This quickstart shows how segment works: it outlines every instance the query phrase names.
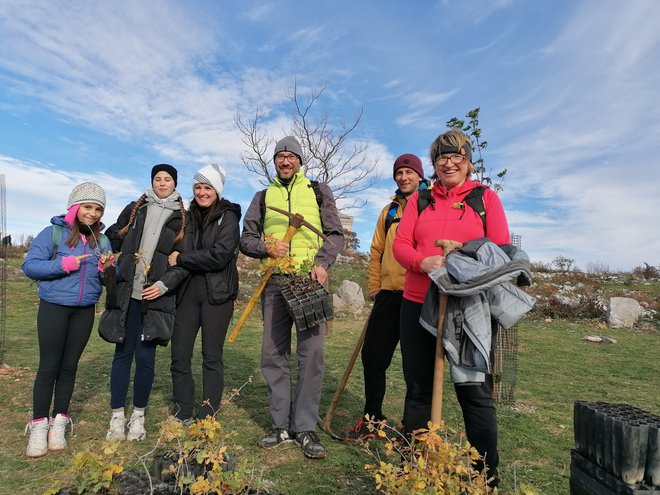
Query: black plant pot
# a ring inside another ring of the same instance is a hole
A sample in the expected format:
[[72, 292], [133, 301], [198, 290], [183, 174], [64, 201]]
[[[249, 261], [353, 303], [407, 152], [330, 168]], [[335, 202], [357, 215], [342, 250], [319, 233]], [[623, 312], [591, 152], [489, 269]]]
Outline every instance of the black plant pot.
[[647, 455], [645, 471], [645, 480], [647, 484], [660, 487], [660, 422], [654, 421], [653, 424], [649, 425], [648, 434]]

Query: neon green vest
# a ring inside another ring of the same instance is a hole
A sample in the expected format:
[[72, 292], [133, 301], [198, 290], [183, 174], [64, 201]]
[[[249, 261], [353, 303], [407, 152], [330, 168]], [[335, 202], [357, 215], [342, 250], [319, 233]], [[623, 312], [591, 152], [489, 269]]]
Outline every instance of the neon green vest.
[[[266, 206], [274, 206], [295, 213], [301, 214], [307, 222], [308, 222], [322, 232], [322, 226], [319, 206], [313, 189], [309, 180], [304, 175], [301, 170], [294, 175], [288, 187], [279, 182], [279, 178], [275, 178], [274, 182], [266, 189], [265, 200]], [[290, 253], [294, 258], [297, 268], [300, 269], [300, 265], [307, 260], [313, 260], [322, 244], [322, 239], [306, 227], [302, 226], [296, 231], [290, 244]], [[273, 236], [277, 239], [283, 239], [290, 223], [287, 217], [266, 207], [264, 222], [264, 234]]]

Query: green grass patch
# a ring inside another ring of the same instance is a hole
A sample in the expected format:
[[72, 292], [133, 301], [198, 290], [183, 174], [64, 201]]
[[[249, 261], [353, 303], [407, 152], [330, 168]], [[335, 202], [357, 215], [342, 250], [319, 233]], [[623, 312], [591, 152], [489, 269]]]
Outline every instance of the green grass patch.
[[[657, 413], [660, 409], [660, 361], [657, 357], [660, 335], [658, 331], [611, 330], [592, 323], [524, 321], [519, 326], [519, 350], [515, 404], [498, 406], [502, 486], [500, 494], [515, 493], [515, 487], [525, 482], [544, 494], [561, 495], [569, 492], [570, 450], [573, 446], [572, 407], [574, 399], [626, 402]], [[38, 362], [36, 331], [37, 288], [22, 276], [7, 280], [7, 310], [4, 363], [13, 369], [0, 378], [0, 476], [3, 493], [30, 494], [41, 493], [64, 475], [77, 451], [101, 445], [109, 420], [109, 373], [114, 347], [93, 334], [81, 360], [71, 410], [75, 430], [68, 450], [31, 461], [24, 456], [27, 439], [22, 433], [31, 416], [32, 383]], [[247, 458], [260, 485], [287, 495], [321, 494], [376, 494], [375, 486], [362, 467], [372, 460], [360, 447], [338, 443], [321, 433], [320, 438], [329, 451], [325, 461], [306, 460], [293, 444], [268, 452], [255, 446], [270, 424], [265, 386], [259, 367], [261, 321], [257, 307], [235, 344], [225, 344], [226, 395], [252, 378], [239, 395], [220, 411], [218, 418], [226, 431], [236, 432], [234, 452]], [[326, 340], [326, 367], [321, 412], [324, 416], [368, 313], [357, 316], [339, 313]], [[158, 348], [156, 380], [147, 417], [148, 440], [126, 446], [135, 457], [153, 448], [159, 423], [168, 415], [171, 392], [168, 348]], [[351, 426], [361, 413], [363, 404], [362, 371], [359, 359], [334, 419], [333, 429], [339, 433]], [[389, 387], [384, 410], [393, 424], [401, 419], [405, 389], [398, 352], [388, 375]], [[443, 416], [452, 428], [462, 429], [462, 421], [451, 384], [447, 381]], [[364, 285], [364, 266], [334, 271], [333, 284], [349, 277]], [[619, 341], [613, 345], [585, 343], [581, 337], [601, 333]], [[196, 348], [194, 364], [196, 383], [201, 387], [201, 351]], [[235, 317], [240, 316], [241, 305], [237, 306]], [[658, 293], [656, 288], [645, 292]]]

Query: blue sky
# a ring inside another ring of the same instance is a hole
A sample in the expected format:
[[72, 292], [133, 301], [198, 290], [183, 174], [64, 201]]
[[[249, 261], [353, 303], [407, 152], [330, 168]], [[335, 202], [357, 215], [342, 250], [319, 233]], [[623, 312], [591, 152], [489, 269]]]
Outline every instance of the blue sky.
[[430, 174], [428, 147], [451, 116], [462, 116], [473, 107], [481, 107], [481, 126], [487, 141], [486, 166], [494, 170], [509, 169], [501, 196], [513, 232], [521, 235], [523, 246], [533, 260], [547, 262], [562, 254], [586, 269], [587, 263], [627, 270], [644, 262], [660, 264], [660, 201], [658, 192], [660, 139], [660, 4], [657, 0], [529, 1], [518, 0], [370, 1], [159, 1], [69, 2], [0, 0], [0, 173], [5, 173], [7, 188], [7, 230], [14, 238], [39, 232], [54, 214], [63, 213], [70, 189], [84, 179], [102, 184], [109, 198], [104, 223], [111, 224], [123, 206], [148, 188], [150, 167], [164, 161], [179, 169], [179, 191], [189, 200], [193, 171], [210, 162], [219, 162], [230, 172], [224, 196], [246, 208], [259, 185], [258, 178], [244, 169], [240, 157], [244, 150], [233, 116], [263, 110], [269, 135], [276, 139], [289, 132], [290, 92], [295, 78], [300, 90], [327, 85], [319, 107], [333, 119], [353, 117], [362, 107], [364, 118], [352, 138], [366, 143], [384, 178], [364, 194], [367, 205], [351, 212], [363, 251], [368, 249], [377, 215], [392, 193], [391, 164], [400, 153], [418, 153]]

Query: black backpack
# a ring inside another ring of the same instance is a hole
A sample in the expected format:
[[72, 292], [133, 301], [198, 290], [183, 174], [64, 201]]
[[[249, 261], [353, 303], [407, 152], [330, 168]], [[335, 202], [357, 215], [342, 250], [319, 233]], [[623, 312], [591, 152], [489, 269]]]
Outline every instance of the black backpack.
[[[471, 207], [480, 217], [482, 221], [484, 233], [486, 233], [486, 214], [483, 201], [483, 194], [487, 187], [480, 185], [471, 190], [461, 203], [454, 203], [454, 207], [461, 208], [465, 208], [465, 203]], [[433, 210], [435, 201], [433, 197], [430, 189], [424, 189], [419, 191], [417, 203], [418, 211], [418, 216], [429, 204]]]

